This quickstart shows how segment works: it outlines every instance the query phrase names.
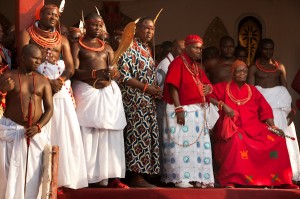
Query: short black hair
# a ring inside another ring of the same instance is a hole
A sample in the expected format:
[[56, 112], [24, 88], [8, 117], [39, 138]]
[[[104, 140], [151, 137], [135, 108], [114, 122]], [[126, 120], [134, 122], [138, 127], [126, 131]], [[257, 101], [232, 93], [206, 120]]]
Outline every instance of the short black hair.
[[265, 39], [262, 39], [260, 43], [260, 47], [264, 46], [266, 44], [272, 44], [274, 47], [274, 41], [272, 39], [268, 38], [263, 38]]
[[32, 54], [32, 52], [36, 51], [34, 50], [38, 50], [40, 51], [39, 47], [33, 44], [28, 44], [26, 45], [22, 48], [21, 53], [22, 56], [26, 56], [26, 57]]
[[230, 41], [234, 44], [235, 44], [234, 39], [231, 37], [227, 35], [228, 36], [223, 36], [220, 40], [220, 46], [223, 46], [226, 41]]
[[101, 18], [102, 20], [102, 17], [96, 12], [93, 12], [89, 13], [89, 14], [85, 16], [84, 20], [89, 20], [97, 18]]
[[153, 19], [147, 16], [144, 16], [140, 18], [137, 23], [137, 26], [140, 26], [144, 21], [148, 21], [149, 20], [153, 22]]

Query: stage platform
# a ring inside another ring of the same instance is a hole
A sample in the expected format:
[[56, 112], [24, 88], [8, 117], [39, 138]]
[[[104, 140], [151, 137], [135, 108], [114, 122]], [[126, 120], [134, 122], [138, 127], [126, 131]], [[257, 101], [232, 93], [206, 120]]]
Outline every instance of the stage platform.
[[155, 188], [151, 189], [139, 188], [122, 189], [102, 188], [85, 188], [77, 190], [64, 189], [64, 194], [58, 196], [58, 199], [300, 199], [300, 190], [267, 189], [241, 188], [228, 189], [220, 188], [209, 189], [189, 188], [184, 189], [174, 188]]

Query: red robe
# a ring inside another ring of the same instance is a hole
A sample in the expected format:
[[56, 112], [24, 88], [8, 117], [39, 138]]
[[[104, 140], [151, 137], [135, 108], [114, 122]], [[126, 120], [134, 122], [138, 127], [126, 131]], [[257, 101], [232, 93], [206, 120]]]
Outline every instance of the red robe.
[[[216, 176], [221, 186], [225, 186], [229, 184], [236, 184], [249, 186], [253, 185], [266, 186], [277, 186], [285, 184], [292, 184], [292, 172], [288, 153], [285, 139], [269, 131], [267, 126], [264, 122], [266, 119], [273, 118], [272, 109], [260, 92], [253, 86], [249, 85], [252, 92], [252, 96], [249, 101], [242, 105], [235, 104], [229, 97], [226, 91], [227, 82], [223, 82], [214, 85], [211, 97], [219, 101], [223, 101], [229, 106], [236, 111], [239, 115], [235, 122], [238, 128], [237, 132], [232, 135], [226, 142], [220, 134], [224, 115], [224, 111], [219, 111], [220, 117], [216, 125], [216, 129], [214, 137], [214, 158], [219, 170]], [[232, 81], [230, 88], [232, 95], [237, 99], [245, 99], [248, 95], [248, 91], [245, 85], [240, 88]]]
[[[191, 59], [190, 59], [185, 52], [181, 55], [176, 57], [171, 63], [168, 69], [167, 75], [165, 79], [163, 95], [163, 99], [169, 104], [173, 104], [169, 91], [169, 84], [173, 85], [174, 86], [178, 89], [180, 105], [188, 105], [192, 104], [203, 103], [204, 101], [203, 96], [200, 95], [198, 88], [192, 76], [186, 67], [181, 57], [182, 55], [186, 59], [187, 63], [191, 65], [197, 63], [193, 63]], [[204, 72], [198, 65], [199, 74], [197, 78], [198, 78], [203, 85], [207, 84], [211, 84]], [[205, 101], [209, 101], [206, 98]]]

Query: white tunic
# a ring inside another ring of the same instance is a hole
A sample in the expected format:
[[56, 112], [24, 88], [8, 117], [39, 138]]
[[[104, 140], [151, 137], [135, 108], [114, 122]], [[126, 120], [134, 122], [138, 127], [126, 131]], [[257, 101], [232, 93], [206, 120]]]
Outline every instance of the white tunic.
[[[53, 101], [54, 109], [52, 118], [49, 122], [45, 127], [49, 133], [51, 145], [55, 145], [59, 146], [59, 158], [58, 181], [58, 187], [62, 186], [71, 188], [76, 189], [88, 186], [86, 168], [85, 158], [84, 154], [82, 138], [79, 124], [74, 105], [71, 96], [72, 92], [71, 91], [70, 80], [66, 80], [60, 91], [53, 96]], [[56, 65], [45, 62], [40, 65], [38, 69], [38, 72], [46, 76], [50, 79], [57, 79], [61, 75], [65, 68], [64, 62], [61, 59]]]
[[44, 148], [49, 142], [47, 135], [44, 131], [46, 129], [42, 128], [42, 132], [35, 135], [30, 141], [29, 151], [28, 158], [27, 174], [26, 197], [24, 197], [24, 190], [25, 174], [26, 162], [27, 148], [26, 139], [24, 136], [24, 127], [17, 124], [11, 120], [3, 116], [0, 120], [0, 199], [36, 199], [41, 197], [41, 190], [42, 166], [42, 157]]
[[77, 105], [76, 110], [81, 128], [84, 146], [87, 167], [88, 179], [88, 183], [93, 183], [98, 182], [104, 179], [113, 178], [125, 178], [125, 158], [124, 145], [123, 130], [126, 125], [126, 119], [123, 106], [121, 93], [117, 84], [112, 80], [111, 85], [101, 89], [96, 89], [86, 83], [79, 81], [74, 81], [73, 84], [74, 95]]
[[300, 156], [299, 149], [295, 127], [293, 122], [288, 126], [287, 116], [291, 110], [292, 99], [286, 87], [282, 86], [278, 86], [271, 88], [263, 88], [259, 86], [255, 86], [262, 94], [266, 99], [272, 108], [274, 117], [274, 122], [276, 126], [284, 131], [288, 135], [296, 138], [294, 141], [290, 139], [286, 138], [286, 142], [290, 159], [292, 169], [293, 173], [293, 180], [300, 181]]

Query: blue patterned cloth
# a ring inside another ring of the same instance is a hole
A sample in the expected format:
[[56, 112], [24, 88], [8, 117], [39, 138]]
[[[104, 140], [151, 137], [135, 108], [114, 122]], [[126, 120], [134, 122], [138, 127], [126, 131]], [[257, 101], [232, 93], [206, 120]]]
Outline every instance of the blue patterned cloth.
[[155, 73], [154, 62], [149, 47], [144, 45], [135, 38], [132, 45], [121, 58], [118, 64], [120, 68], [120, 72], [122, 76], [120, 80], [120, 86], [123, 97], [124, 108], [127, 120], [127, 125], [124, 131], [125, 146], [126, 164], [127, 170], [140, 173], [153, 174], [158, 174], [160, 170], [159, 157], [158, 129], [156, 115], [156, 107], [154, 98], [150, 95], [141, 91], [141, 90], [127, 86], [125, 82], [133, 78], [134, 78], [141, 82], [153, 85], [155, 81]]
[[[188, 105], [183, 107], [185, 111], [185, 125], [181, 125], [177, 124], [177, 119], [174, 110], [174, 105], [167, 104], [166, 111], [165, 131], [163, 135], [163, 151], [162, 181], [167, 183], [171, 182], [175, 183], [182, 182], [189, 182], [194, 181], [200, 183], [204, 187], [213, 187], [214, 183], [214, 179], [212, 163], [211, 145], [209, 133], [209, 130], [212, 126], [207, 121], [211, 118], [208, 114], [208, 108], [207, 110], [199, 104]], [[213, 121], [219, 117], [214, 117]], [[206, 113], [203, 113], [205, 109]]]

